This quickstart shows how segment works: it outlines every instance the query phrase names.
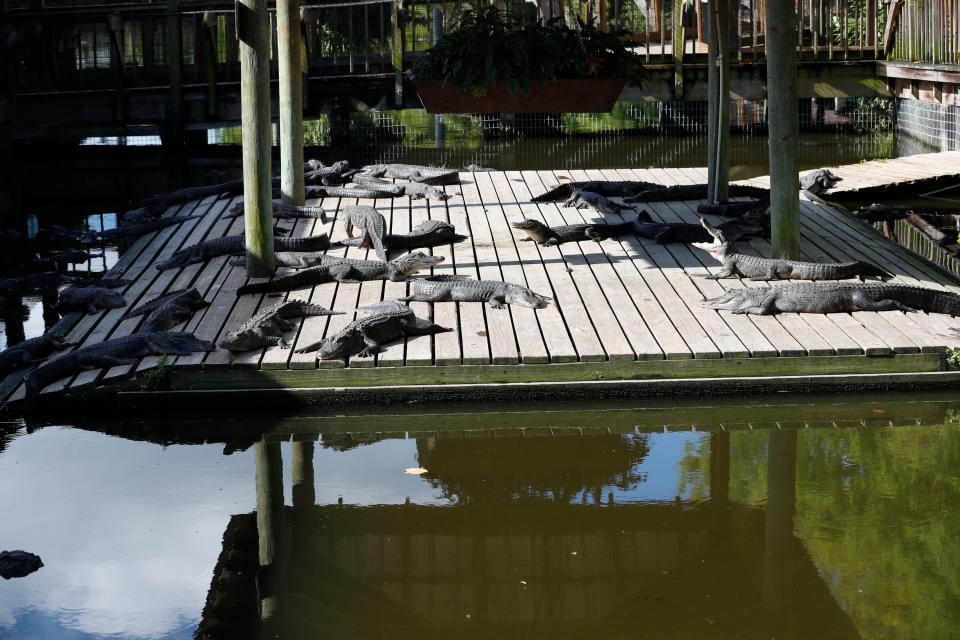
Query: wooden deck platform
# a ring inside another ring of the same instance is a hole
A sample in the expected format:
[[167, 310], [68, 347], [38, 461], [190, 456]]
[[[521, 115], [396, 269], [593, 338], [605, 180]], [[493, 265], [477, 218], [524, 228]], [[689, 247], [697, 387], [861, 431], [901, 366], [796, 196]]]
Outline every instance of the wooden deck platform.
[[[878, 191], [885, 191], [887, 187], [902, 187], [918, 181], [935, 181], [944, 180], [960, 188], [960, 150], [924, 154], [920, 154], [891, 159], [883, 159], [836, 167], [826, 167], [842, 179], [829, 191], [827, 197], [845, 198], [854, 197], [861, 192], [866, 196]], [[955, 189], [950, 191], [955, 200], [960, 189]], [[768, 179], [761, 179], [758, 184], [768, 185]]]
[[[554, 298], [554, 304], [538, 311], [514, 306], [499, 311], [479, 303], [412, 303], [417, 313], [455, 331], [394, 343], [375, 358], [317, 363], [314, 354], [296, 354], [293, 349], [271, 348], [233, 357], [223, 350], [166, 361], [162, 378], [177, 390], [212, 390], [367, 387], [509, 383], [544, 383], [624, 380], [913, 373], [943, 371], [945, 350], [960, 346], [960, 339], [949, 330], [960, 321], [938, 314], [889, 312], [816, 315], [745, 316], [702, 309], [700, 301], [729, 289], [767, 285], [735, 279], [715, 281], [701, 277], [718, 269], [718, 263], [704, 252], [680, 244], [662, 245], [638, 237], [546, 247], [520, 241], [509, 222], [535, 216], [552, 225], [603, 219], [593, 211], [530, 202], [530, 197], [561, 181], [586, 179], [637, 179], [669, 184], [705, 182], [705, 169], [608, 170], [462, 173], [462, 185], [445, 188], [456, 195], [445, 203], [401, 199], [369, 201], [386, 215], [393, 233], [403, 233], [427, 218], [449, 221], [471, 240], [433, 250], [447, 259], [433, 272], [518, 282]], [[212, 304], [181, 328], [205, 339], [217, 340], [278, 296], [235, 295], [247, 280], [245, 269], [229, 265], [225, 256], [180, 270], [156, 271], [154, 264], [181, 248], [214, 237], [242, 232], [243, 218], [220, 218], [235, 199], [212, 198], [171, 209], [166, 215], [204, 213], [202, 217], [139, 239], [125, 254], [111, 273], [136, 280], [124, 292], [130, 307], [168, 291], [196, 286]], [[897, 281], [960, 292], [958, 283], [861, 222], [834, 208], [803, 198], [802, 203], [803, 259], [818, 261], [867, 260], [895, 274]], [[328, 283], [289, 294], [348, 314], [302, 320], [289, 338], [295, 348], [334, 333], [354, 319], [354, 307], [406, 295], [407, 284], [381, 281], [353, 284]], [[46, 388], [44, 396], [101, 388], [142, 389], [145, 373], [161, 364], [159, 358], [148, 358], [136, 365], [87, 372]], [[141, 318], [120, 321], [124, 308], [65, 320], [68, 340], [89, 344], [135, 332]], [[310, 219], [284, 223], [297, 236], [329, 232], [333, 240], [343, 236], [337, 210], [356, 201], [332, 199], [308, 203], [323, 205], [330, 215], [326, 224]], [[655, 220], [697, 222], [696, 202], [666, 202], [646, 205]], [[743, 251], [769, 256], [769, 242], [757, 239], [739, 244]], [[23, 399], [23, 389], [11, 379], [0, 390], [0, 398]], [[330, 249], [348, 257], [367, 258], [366, 249]]]

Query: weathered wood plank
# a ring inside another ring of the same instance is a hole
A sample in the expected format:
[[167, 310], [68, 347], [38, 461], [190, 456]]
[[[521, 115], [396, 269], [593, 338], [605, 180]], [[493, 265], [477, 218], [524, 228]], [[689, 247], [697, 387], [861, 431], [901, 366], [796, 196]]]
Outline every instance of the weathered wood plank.
[[[484, 304], [476, 302], [456, 303], [459, 317], [459, 336], [461, 343], [461, 364], [490, 364], [490, 350]], [[480, 278], [475, 253], [475, 241], [474, 221], [469, 218], [463, 196], [447, 201], [447, 208], [450, 222], [458, 229], [468, 230], [460, 233], [470, 236], [470, 240], [453, 246], [453, 261], [455, 274], [473, 278]]]

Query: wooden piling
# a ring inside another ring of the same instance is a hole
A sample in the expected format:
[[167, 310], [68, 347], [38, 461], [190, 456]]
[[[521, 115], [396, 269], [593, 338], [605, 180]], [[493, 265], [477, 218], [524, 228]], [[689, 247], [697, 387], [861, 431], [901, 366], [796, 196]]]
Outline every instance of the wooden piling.
[[271, 45], [266, 0], [241, 0], [237, 5], [237, 32], [239, 39], [239, 55], [241, 66], [241, 104], [245, 234], [247, 270], [250, 277], [271, 277], [275, 271], [273, 244], [271, 188], [271, 159], [272, 127], [270, 119], [270, 49]]
[[796, 85], [796, 51], [797, 39], [793, 0], [767, 0], [766, 7], [767, 101], [771, 204], [772, 249], [774, 257], [797, 260], [800, 255], [799, 196], [797, 152], [798, 118], [798, 103]]
[[279, 106], [281, 199], [285, 204], [302, 206], [304, 202], [304, 171], [302, 78], [300, 12], [300, 0], [277, 0], [277, 33], [279, 84]]
[[674, 65], [674, 100], [682, 100], [684, 88], [683, 85], [683, 61], [685, 44], [684, 39], [683, 14], [684, 10], [684, 0], [674, 0], [671, 16], [672, 24], [672, 49]]
[[404, 39], [403, 0], [393, 0], [391, 11], [392, 45], [391, 58], [395, 79], [394, 96], [395, 106], [400, 107], [403, 105], [403, 77]]
[[730, 27], [730, 13], [729, 0], [709, 0], [709, 18], [710, 22], [708, 50], [708, 198], [713, 204], [726, 203], [729, 197], [729, 148], [730, 102], [729, 61], [732, 48], [729, 41]]
[[179, 0], [167, 0], [167, 16], [165, 32], [165, 42], [164, 53], [168, 68], [168, 73], [170, 92], [170, 106], [169, 119], [178, 135], [182, 124], [182, 79], [181, 66], [182, 62], [180, 17], [178, 10]]

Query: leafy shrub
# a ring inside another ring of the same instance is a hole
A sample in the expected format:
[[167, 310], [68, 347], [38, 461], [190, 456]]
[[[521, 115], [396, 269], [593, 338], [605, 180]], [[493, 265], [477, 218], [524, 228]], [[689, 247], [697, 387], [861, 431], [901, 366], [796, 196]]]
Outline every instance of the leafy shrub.
[[569, 28], [559, 17], [546, 22], [539, 20], [525, 24], [500, 11], [493, 4], [465, 10], [456, 27], [447, 33], [415, 63], [413, 71], [416, 78], [442, 81], [456, 86], [461, 94], [468, 92], [482, 97], [492, 85], [505, 81], [516, 98], [518, 90], [528, 91], [530, 82], [586, 78], [625, 78], [635, 84], [640, 84], [642, 57], [628, 49], [623, 40], [630, 33], [625, 30], [601, 31], [592, 20], [586, 23], [578, 18], [574, 28]]

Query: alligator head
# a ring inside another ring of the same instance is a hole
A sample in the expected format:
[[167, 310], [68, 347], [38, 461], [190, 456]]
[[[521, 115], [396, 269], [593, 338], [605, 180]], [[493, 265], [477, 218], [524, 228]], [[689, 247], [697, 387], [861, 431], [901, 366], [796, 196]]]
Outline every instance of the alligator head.
[[398, 271], [405, 276], [409, 276], [417, 273], [421, 270], [429, 268], [440, 264], [445, 260], [444, 256], [434, 256], [418, 251], [404, 254], [391, 261]]
[[321, 344], [317, 353], [318, 360], [330, 360], [346, 358], [363, 350], [366, 345], [361, 335], [355, 331], [349, 331], [336, 334], [325, 339]]
[[514, 286], [510, 286], [505, 296], [505, 301], [509, 304], [515, 304], [526, 307], [536, 309], [541, 309], [548, 306], [552, 298], [538, 294], [524, 287]]
[[546, 236], [545, 235], [549, 228], [542, 222], [532, 219], [525, 219], [519, 222], [514, 222], [510, 225], [515, 229], [523, 230], [532, 239], [537, 242], [543, 242]]
[[722, 230], [711, 225], [705, 218], [701, 218], [701, 224], [714, 239], [712, 243], [691, 243], [691, 245], [702, 250], [706, 251], [718, 259], [722, 259], [727, 253], [730, 248], [730, 244]]
[[215, 346], [213, 342], [197, 338], [194, 334], [187, 332], [174, 332], [167, 331], [163, 332], [157, 332], [143, 335], [149, 338], [154, 345], [175, 353], [184, 353], [202, 351], [206, 352], [215, 350]]

